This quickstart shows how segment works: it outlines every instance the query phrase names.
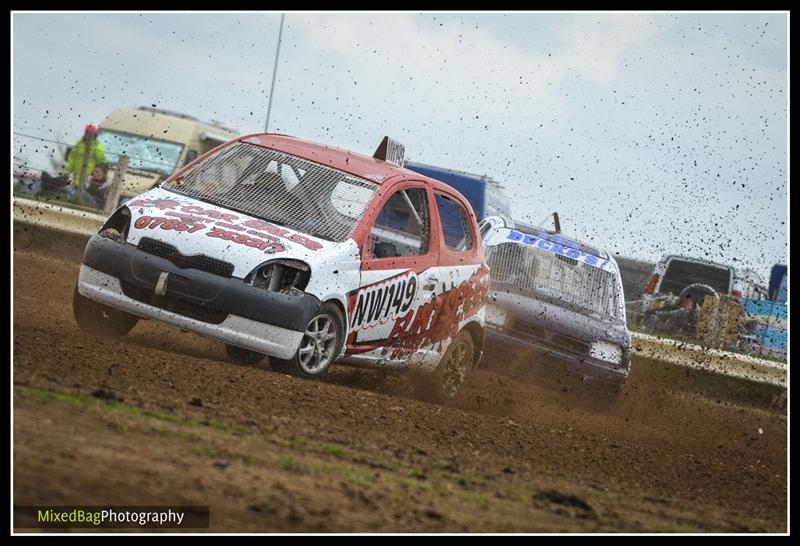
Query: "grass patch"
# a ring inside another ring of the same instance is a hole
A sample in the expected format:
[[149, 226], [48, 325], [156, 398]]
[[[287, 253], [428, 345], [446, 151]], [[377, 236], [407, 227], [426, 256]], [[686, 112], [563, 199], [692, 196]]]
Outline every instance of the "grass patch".
[[200, 456], [214, 459], [219, 458], [223, 455], [221, 451], [212, 446], [203, 446], [192, 449], [192, 452], [196, 455]]
[[474, 505], [482, 509], [488, 509], [491, 504], [491, 498], [485, 494], [481, 494], [466, 492], [462, 492], [457, 495], [457, 497], [460, 501], [465, 503]]
[[242, 425], [229, 424], [219, 420], [213, 419], [208, 419], [204, 420], [190, 420], [202, 426], [207, 426], [216, 430], [227, 432], [240, 436], [249, 435], [252, 433], [251, 429]]
[[305, 437], [295, 435], [290, 438], [288, 445], [288, 449], [298, 452], [306, 452], [309, 444], [309, 442]]
[[320, 452], [330, 455], [340, 459], [347, 459], [351, 457], [351, 452], [345, 448], [341, 446], [335, 444], [327, 443], [322, 443], [319, 448]]
[[380, 479], [376, 475], [351, 464], [338, 464], [325, 463], [317, 465], [313, 465], [312, 470], [313, 474], [323, 476], [334, 476], [363, 485], [374, 483]]
[[288, 472], [306, 475], [311, 473], [311, 470], [308, 464], [293, 455], [287, 454], [280, 454], [273, 459], [273, 464], [277, 467]]
[[127, 430], [127, 426], [121, 422], [115, 419], [111, 419], [113, 420], [108, 421], [109, 428], [114, 431], [118, 433], [125, 433]]
[[470, 484], [470, 480], [465, 476], [460, 474], [456, 474], [451, 472], [437, 472], [437, 477], [446, 481], [450, 482], [463, 488], [467, 487], [472, 484]]
[[144, 417], [182, 426], [195, 427], [207, 427], [224, 432], [232, 433], [240, 436], [251, 434], [251, 430], [243, 425], [232, 425], [216, 419], [198, 419], [164, 412], [154, 409], [143, 408], [115, 400], [102, 400], [69, 393], [39, 389], [21, 386], [15, 386], [15, 394], [23, 399], [29, 399], [47, 402], [60, 402], [74, 407], [101, 408], [104, 413], [112, 413], [129, 417], [140, 418]]
[[655, 377], [663, 379], [666, 385], [673, 385], [677, 388], [698, 392], [709, 398], [737, 402], [759, 407], [772, 407], [775, 399], [786, 388], [775, 385], [753, 381], [746, 378], [733, 377], [706, 370], [677, 366], [637, 355], [634, 359], [631, 373], [646, 373]]
[[343, 462], [318, 462], [290, 453], [282, 453], [273, 458], [272, 462], [277, 468], [294, 474], [318, 476], [334, 476], [347, 481], [363, 485], [376, 482], [378, 479], [374, 473], [361, 468], [351, 463]]
[[64, 403], [73, 406], [85, 406], [89, 405], [89, 400], [69, 393], [44, 390], [18, 386], [15, 389], [15, 394], [23, 399], [29, 399], [43, 401], [47, 402], [52, 401]]

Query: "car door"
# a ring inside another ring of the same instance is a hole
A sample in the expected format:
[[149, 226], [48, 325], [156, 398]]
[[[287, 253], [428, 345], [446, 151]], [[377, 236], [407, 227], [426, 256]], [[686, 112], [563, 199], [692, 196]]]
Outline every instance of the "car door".
[[430, 339], [440, 344], [439, 351], [445, 351], [449, 343], [468, 322], [476, 321], [482, 327], [484, 320], [484, 306], [489, 287], [489, 271], [484, 261], [479, 232], [469, 205], [458, 196], [442, 188], [434, 188], [435, 217], [439, 220], [440, 241], [437, 297], [438, 303], [436, 313], [431, 325]]
[[432, 195], [426, 183], [419, 181], [403, 181], [391, 189], [377, 205], [361, 250], [362, 261], [360, 288], [350, 297], [351, 305], [347, 345], [347, 354], [358, 355], [359, 360], [367, 360], [375, 364], [402, 367], [425, 364], [432, 351], [427, 342], [433, 301], [438, 281], [438, 262], [439, 240], [433, 219]]

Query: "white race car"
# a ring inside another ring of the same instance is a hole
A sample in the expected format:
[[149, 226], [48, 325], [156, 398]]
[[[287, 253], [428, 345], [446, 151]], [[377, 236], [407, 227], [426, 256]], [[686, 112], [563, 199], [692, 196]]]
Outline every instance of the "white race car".
[[304, 377], [316, 377], [326, 372], [333, 362], [416, 371], [427, 393], [440, 400], [452, 399], [482, 355], [484, 336], [484, 305], [490, 283], [475, 217], [468, 202], [450, 186], [402, 168], [402, 151], [387, 138], [373, 157], [280, 135], [258, 134], [235, 139], [202, 156], [155, 188], [123, 204], [87, 243], [74, 298], [74, 314], [79, 325], [92, 333], [123, 336], [142, 318], [154, 319], [224, 342], [229, 356], [239, 362], [256, 363], [268, 354], [272, 369]]
[[493, 354], [523, 355], [530, 352], [549, 357], [538, 361], [558, 363], [554, 366], [557, 374], [565, 367], [585, 379], [596, 380], [616, 393], [629, 376], [631, 353], [631, 335], [626, 325], [623, 288], [619, 269], [612, 255], [603, 250], [568, 237], [501, 216], [491, 216], [481, 222], [481, 232], [492, 276], [487, 316], [487, 344]]

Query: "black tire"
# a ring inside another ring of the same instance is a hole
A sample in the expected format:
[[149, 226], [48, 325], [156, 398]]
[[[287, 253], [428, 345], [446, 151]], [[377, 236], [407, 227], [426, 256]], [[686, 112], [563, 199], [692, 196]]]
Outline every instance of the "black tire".
[[139, 318], [130, 314], [96, 302], [81, 295], [76, 285], [74, 290], [73, 301], [73, 313], [76, 321], [81, 330], [96, 336], [118, 339], [126, 335], [137, 323]]
[[467, 331], [461, 331], [453, 340], [438, 364], [436, 370], [430, 374], [416, 377], [414, 382], [415, 390], [420, 397], [426, 400], [441, 403], [451, 402], [457, 398], [473, 367], [474, 355], [473, 339]]
[[[331, 303], [324, 303], [309, 322], [297, 352], [290, 360], [284, 360], [270, 357], [270, 366], [274, 371], [304, 378], [315, 378], [323, 376], [340, 354], [346, 335], [343, 315], [337, 306]], [[325, 337], [331, 334], [333, 337]]]
[[703, 297], [708, 296], [718, 298], [718, 295], [715, 289], [709, 285], [701, 283], [694, 283], [685, 287], [679, 292], [678, 297], [679, 301], [683, 302], [687, 295], [692, 295], [692, 298], [697, 305], [702, 304]]
[[265, 356], [266, 355], [233, 345], [225, 344], [226, 355], [235, 363], [244, 365], [253, 366], [258, 364], [264, 360]]

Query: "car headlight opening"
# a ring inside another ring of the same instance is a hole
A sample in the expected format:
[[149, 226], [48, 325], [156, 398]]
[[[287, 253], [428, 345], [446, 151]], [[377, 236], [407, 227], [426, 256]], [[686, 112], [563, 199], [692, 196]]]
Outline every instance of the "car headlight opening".
[[100, 236], [122, 242], [126, 242], [131, 221], [131, 213], [128, 207], [123, 206], [113, 213], [103, 225], [99, 232]]
[[308, 284], [310, 277], [310, 267], [302, 261], [285, 259], [275, 259], [260, 265], [245, 278], [245, 282], [255, 287], [271, 291], [292, 295], [301, 295]]

